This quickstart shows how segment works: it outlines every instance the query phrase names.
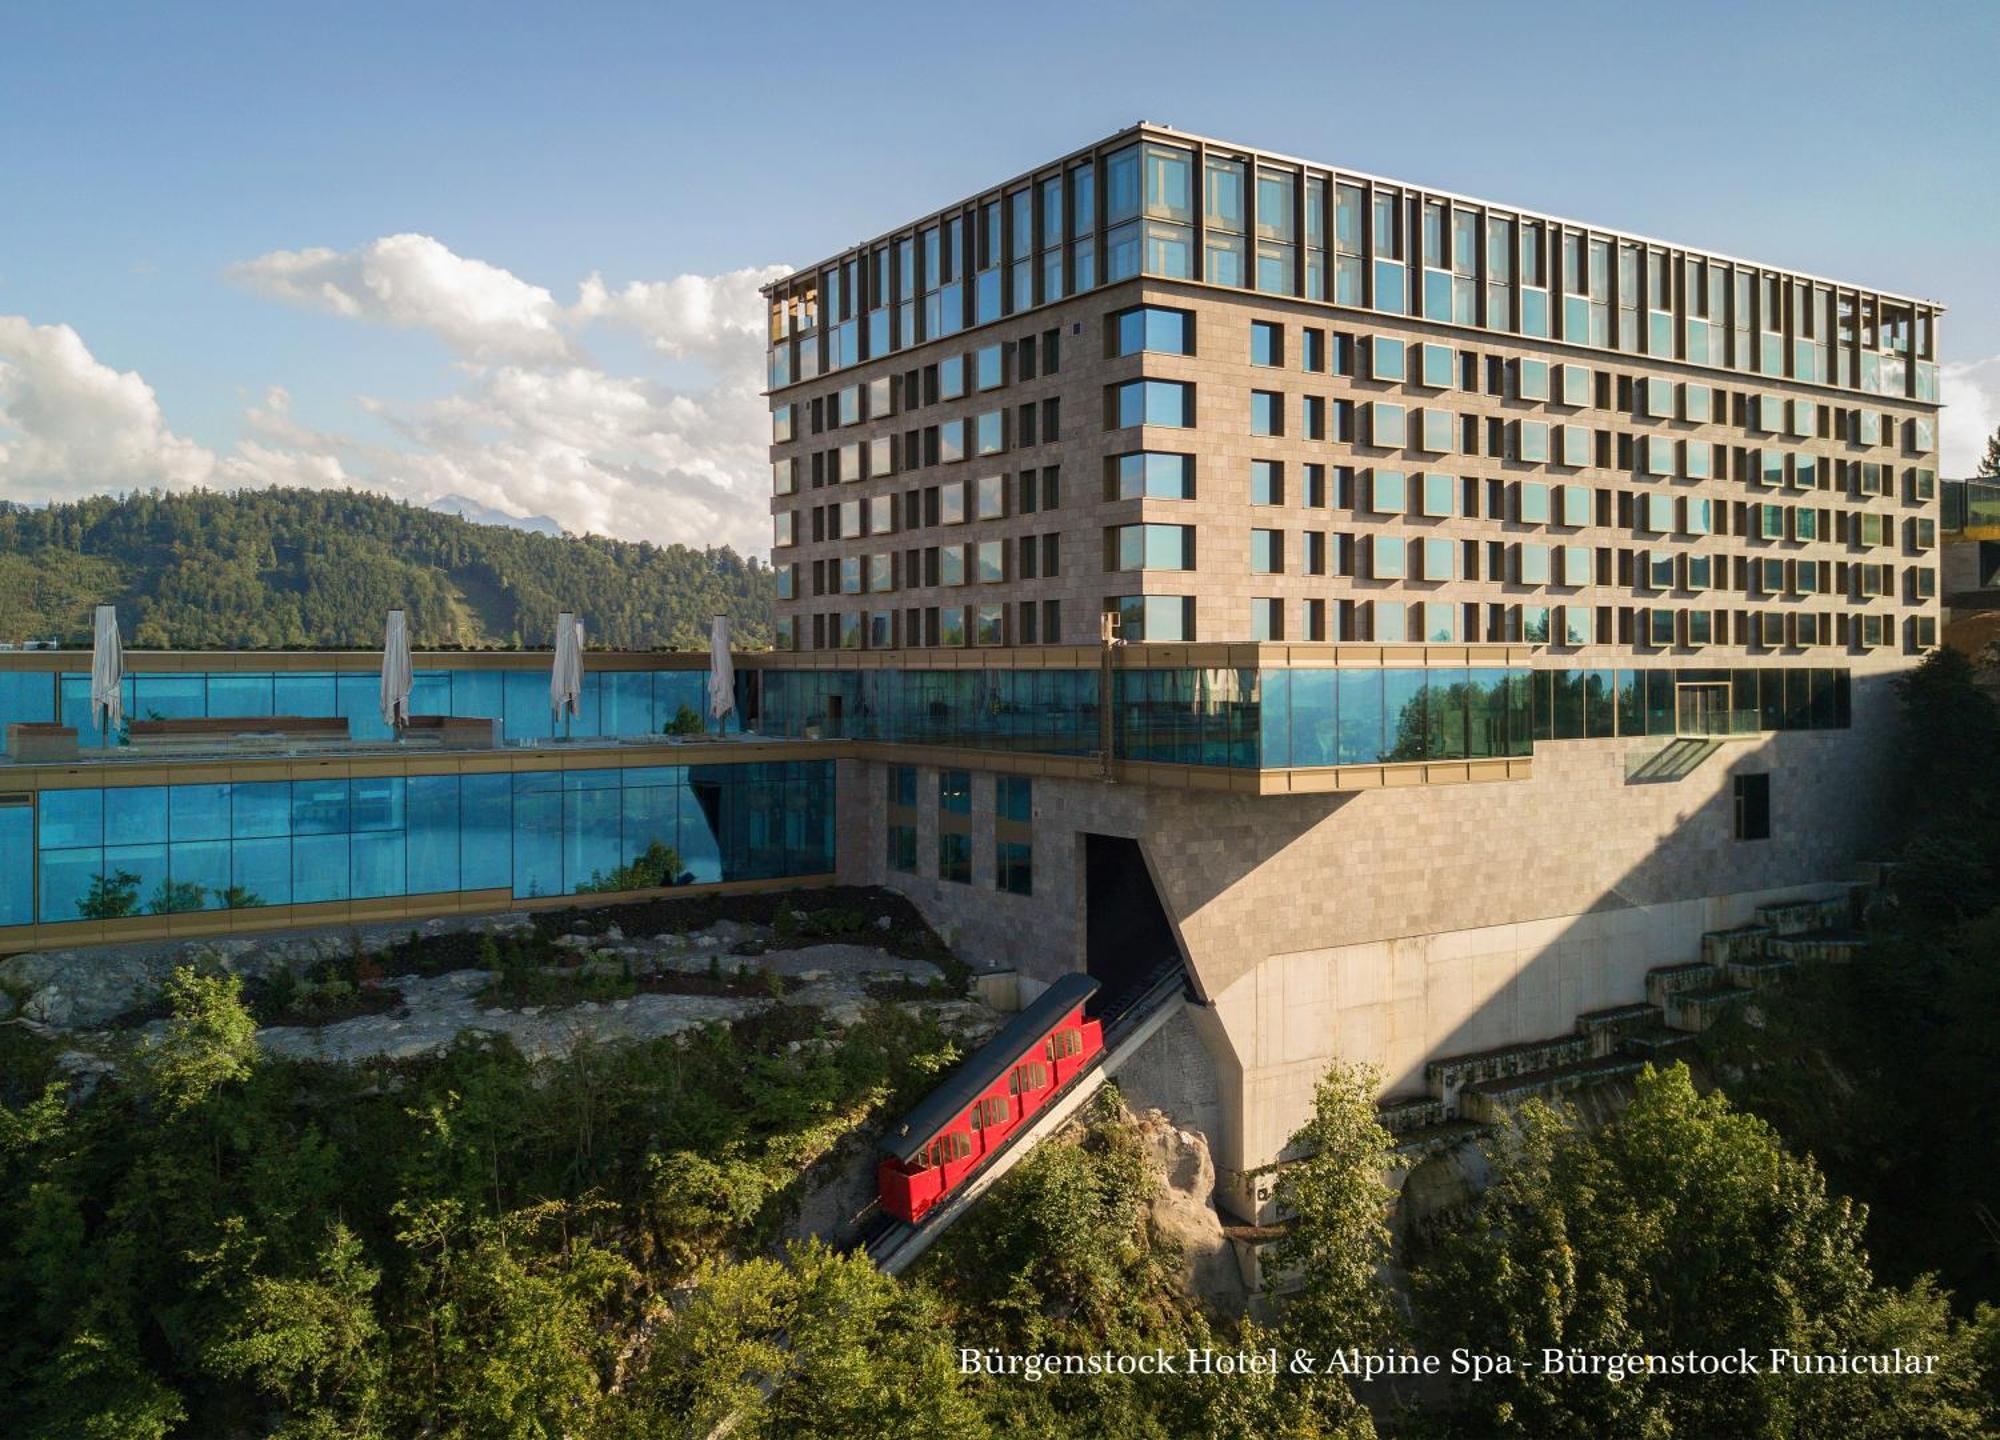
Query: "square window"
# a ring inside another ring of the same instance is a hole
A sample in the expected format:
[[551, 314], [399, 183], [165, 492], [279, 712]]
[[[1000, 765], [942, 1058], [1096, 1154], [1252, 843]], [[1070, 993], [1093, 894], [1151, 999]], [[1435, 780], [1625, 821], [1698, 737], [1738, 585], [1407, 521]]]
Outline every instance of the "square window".
[[1377, 381], [1400, 382], [1406, 379], [1407, 356], [1405, 342], [1395, 337], [1378, 335], [1371, 337], [1369, 349], [1369, 377]]
[[1374, 402], [1369, 406], [1370, 422], [1369, 443], [1379, 448], [1401, 448], [1407, 443], [1406, 412], [1403, 406], [1386, 402]]
[[1562, 366], [1562, 403], [1567, 406], [1576, 407], [1588, 406], [1591, 402], [1592, 378], [1590, 369], [1584, 365], [1566, 364]]
[[1375, 469], [1370, 472], [1369, 508], [1373, 513], [1401, 515], [1407, 512], [1408, 504], [1406, 474], [1398, 470]]
[[1439, 389], [1449, 389], [1453, 381], [1454, 353], [1452, 347], [1424, 342], [1420, 350], [1421, 382], [1426, 388]]

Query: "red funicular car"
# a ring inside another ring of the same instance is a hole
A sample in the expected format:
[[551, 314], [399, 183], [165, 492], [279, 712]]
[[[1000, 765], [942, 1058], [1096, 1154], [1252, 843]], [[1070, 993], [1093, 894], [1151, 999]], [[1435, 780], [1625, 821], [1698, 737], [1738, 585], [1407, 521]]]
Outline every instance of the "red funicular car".
[[1098, 989], [1098, 982], [1082, 974], [1068, 974], [1049, 987], [917, 1106], [884, 1140], [878, 1174], [880, 1209], [904, 1222], [917, 1222], [1020, 1128], [1103, 1049], [1101, 1023], [1083, 1017], [1084, 1005]]

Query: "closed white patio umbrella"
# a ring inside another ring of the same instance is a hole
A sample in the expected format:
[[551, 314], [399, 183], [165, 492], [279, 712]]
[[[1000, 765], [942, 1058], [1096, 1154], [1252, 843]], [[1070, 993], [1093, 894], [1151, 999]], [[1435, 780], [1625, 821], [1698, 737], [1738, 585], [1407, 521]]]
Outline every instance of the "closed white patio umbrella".
[[565, 736], [568, 732], [569, 718], [576, 714], [579, 706], [582, 682], [584, 637], [582, 624], [572, 612], [561, 612], [558, 617], [554, 641], [554, 655], [550, 690], [552, 714], [563, 717]]
[[724, 720], [735, 711], [733, 662], [730, 646], [729, 624], [726, 616], [717, 613], [711, 621], [708, 709], [721, 734]]
[[92, 717], [100, 722], [106, 747], [112, 743], [112, 736], [123, 721], [122, 679], [123, 675], [122, 644], [115, 607], [107, 604], [95, 607], [91, 681]]
[[399, 608], [387, 612], [382, 662], [380, 701], [383, 722], [398, 733], [409, 719], [413, 677], [405, 611]]

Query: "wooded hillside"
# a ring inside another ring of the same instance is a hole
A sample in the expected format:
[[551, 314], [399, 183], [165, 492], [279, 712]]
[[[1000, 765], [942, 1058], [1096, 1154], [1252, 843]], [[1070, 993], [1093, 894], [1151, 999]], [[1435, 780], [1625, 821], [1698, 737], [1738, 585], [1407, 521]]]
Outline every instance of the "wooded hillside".
[[93, 604], [116, 602], [128, 644], [142, 648], [347, 648], [379, 645], [385, 610], [404, 607], [416, 647], [547, 646], [559, 610], [578, 610], [592, 646], [701, 648], [713, 613], [727, 613], [740, 646], [768, 645], [774, 591], [770, 567], [729, 549], [624, 542], [594, 535], [556, 537], [485, 525], [359, 491], [272, 488], [263, 491], [167, 493], [95, 498], [37, 509], [0, 504], [0, 640], [50, 639], [87, 646]]

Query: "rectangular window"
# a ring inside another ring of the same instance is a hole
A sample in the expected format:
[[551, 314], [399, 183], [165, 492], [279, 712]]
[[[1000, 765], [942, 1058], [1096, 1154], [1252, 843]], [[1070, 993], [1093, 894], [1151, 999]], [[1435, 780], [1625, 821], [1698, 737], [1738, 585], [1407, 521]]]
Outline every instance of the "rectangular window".
[[1284, 364], [1283, 325], [1274, 322], [1252, 321], [1250, 327], [1250, 363], [1255, 366], [1266, 367], [1278, 367]]
[[1307, 328], [1302, 331], [1301, 358], [1301, 368], [1309, 372], [1322, 373], [1327, 370], [1326, 341], [1326, 331], [1314, 328]]
[[1251, 638], [1256, 641], [1279, 641], [1284, 640], [1282, 600], [1259, 597], [1251, 600]]
[[1378, 401], [1369, 404], [1369, 444], [1379, 448], [1402, 448], [1407, 442], [1406, 410], [1402, 405]]
[[1194, 387], [1188, 383], [1157, 380], [1135, 380], [1111, 387], [1110, 424], [1116, 428], [1150, 425], [1178, 428], [1193, 428], [1195, 421]]
[[1111, 356], [1115, 358], [1145, 352], [1194, 355], [1194, 319], [1191, 312], [1150, 306], [1143, 306], [1119, 312], [1111, 317]]
[[1250, 481], [1250, 502], [1255, 505], [1278, 506], [1285, 504], [1284, 483], [1284, 468], [1282, 462], [1270, 460], [1253, 460], [1251, 464]]
[[1733, 781], [1734, 803], [1734, 836], [1738, 841], [1768, 840], [1771, 834], [1770, 815], [1770, 775], [1766, 773], [1736, 775]]
[[1282, 530], [1257, 528], [1250, 531], [1250, 569], [1253, 574], [1278, 574], [1284, 572], [1284, 534]]
[[1187, 596], [1145, 595], [1110, 597], [1105, 608], [1118, 616], [1119, 636], [1127, 642], [1186, 643], [1194, 640], [1194, 600]]
[[1107, 567], [1116, 570], [1191, 570], [1195, 568], [1195, 528], [1191, 526], [1152, 524], [1131, 524], [1107, 529]]
[[996, 874], [996, 888], [1004, 892], [1030, 896], [1033, 892], [1032, 844], [1024, 841], [996, 840], [995, 854]]
[[1278, 436], [1283, 434], [1284, 396], [1277, 392], [1252, 390], [1250, 397], [1250, 433], [1259, 436]]
[[944, 831], [938, 834], [939, 866], [939, 879], [964, 884], [971, 883], [971, 835], [962, 832]]
[[1122, 499], [1147, 498], [1190, 500], [1195, 498], [1194, 457], [1188, 454], [1160, 452], [1134, 452], [1114, 457], [1111, 462], [1111, 498]]

